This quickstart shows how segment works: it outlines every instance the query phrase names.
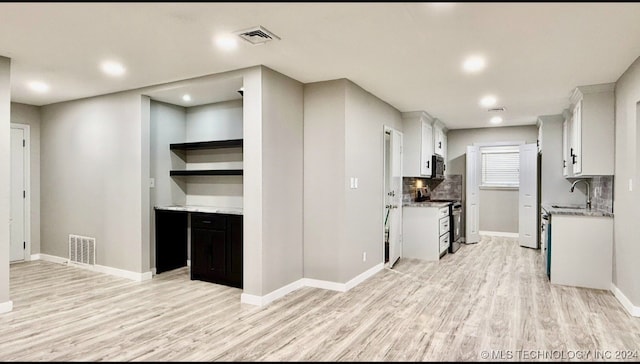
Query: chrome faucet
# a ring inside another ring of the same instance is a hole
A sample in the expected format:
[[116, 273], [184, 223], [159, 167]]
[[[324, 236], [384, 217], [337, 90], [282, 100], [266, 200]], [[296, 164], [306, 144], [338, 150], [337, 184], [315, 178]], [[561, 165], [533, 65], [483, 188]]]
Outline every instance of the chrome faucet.
[[579, 179], [575, 181], [574, 181], [570, 189], [570, 192], [574, 192], [575, 185], [579, 182], [583, 182], [586, 184], [587, 188], [587, 194], [586, 207], [587, 209], [591, 209], [591, 204], [590, 189], [590, 185], [588, 181], [584, 179]]

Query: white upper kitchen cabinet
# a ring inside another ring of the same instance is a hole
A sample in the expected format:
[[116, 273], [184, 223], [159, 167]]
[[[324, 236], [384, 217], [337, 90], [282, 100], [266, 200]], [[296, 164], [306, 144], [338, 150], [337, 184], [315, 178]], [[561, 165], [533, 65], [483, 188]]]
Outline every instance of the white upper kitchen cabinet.
[[431, 161], [434, 150], [433, 119], [430, 115], [423, 111], [415, 112], [402, 113], [403, 131], [404, 135], [403, 142], [403, 175], [407, 177], [419, 177], [426, 178], [431, 177], [432, 171]]
[[445, 156], [446, 143], [445, 138], [445, 128], [444, 124], [440, 120], [436, 120], [433, 125], [434, 127], [434, 153], [443, 157]]
[[570, 127], [572, 123], [571, 119], [573, 115], [568, 110], [564, 110], [563, 115], [564, 120], [562, 126], [562, 134], [563, 138], [562, 141], [562, 162], [563, 160], [562, 169], [562, 173], [564, 177], [572, 177], [573, 173], [572, 161], [571, 154], [571, 146], [570, 139], [571, 131]]
[[614, 83], [602, 84], [576, 87], [571, 97], [571, 105], [572, 114], [565, 129], [565, 138], [569, 145], [569, 153], [567, 163], [570, 167], [569, 176], [584, 176], [613, 175], [614, 171]]

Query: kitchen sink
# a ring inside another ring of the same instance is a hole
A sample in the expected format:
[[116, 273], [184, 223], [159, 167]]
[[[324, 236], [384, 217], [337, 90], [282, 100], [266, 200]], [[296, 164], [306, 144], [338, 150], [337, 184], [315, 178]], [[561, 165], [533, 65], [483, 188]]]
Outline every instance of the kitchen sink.
[[576, 205], [571, 206], [555, 205], [551, 205], [552, 208], [570, 209], [585, 209], [585, 207], [579, 206], [574, 206]]

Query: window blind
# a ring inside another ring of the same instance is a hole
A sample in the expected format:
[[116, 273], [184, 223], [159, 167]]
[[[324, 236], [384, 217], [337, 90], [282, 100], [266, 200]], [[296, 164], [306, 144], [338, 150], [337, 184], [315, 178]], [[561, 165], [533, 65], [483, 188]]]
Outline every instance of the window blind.
[[519, 187], [519, 150], [518, 146], [499, 146], [497, 147], [483, 147], [480, 149], [482, 161], [482, 186], [505, 187]]

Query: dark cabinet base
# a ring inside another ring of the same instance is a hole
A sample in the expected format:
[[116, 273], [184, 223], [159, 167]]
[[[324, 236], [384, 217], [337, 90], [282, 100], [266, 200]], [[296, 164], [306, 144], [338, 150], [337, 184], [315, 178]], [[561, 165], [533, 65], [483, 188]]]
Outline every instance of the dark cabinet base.
[[191, 265], [191, 279], [204, 281], [242, 288], [242, 263], [243, 257], [242, 246], [243, 242], [242, 231], [242, 216], [234, 215], [199, 213], [191, 213], [191, 250], [192, 254]]
[[157, 209], [155, 213], [156, 219], [156, 274], [182, 267], [187, 266], [187, 246], [188, 216], [191, 216], [191, 261], [190, 278], [234, 287], [242, 288], [243, 254], [243, 216], [212, 213], [200, 213]]
[[187, 213], [179, 211], [155, 210], [156, 256], [156, 272], [157, 274], [179, 268], [187, 265]]

